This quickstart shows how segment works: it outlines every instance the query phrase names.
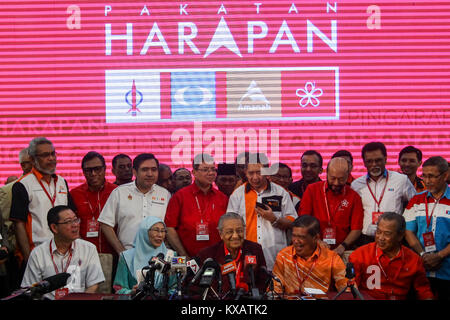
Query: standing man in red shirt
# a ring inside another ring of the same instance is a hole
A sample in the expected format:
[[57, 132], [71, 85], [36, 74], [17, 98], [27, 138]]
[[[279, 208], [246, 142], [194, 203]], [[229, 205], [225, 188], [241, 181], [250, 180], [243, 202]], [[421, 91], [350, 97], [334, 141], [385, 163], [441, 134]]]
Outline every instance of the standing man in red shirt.
[[347, 160], [340, 157], [332, 158], [327, 167], [327, 181], [319, 181], [308, 186], [303, 196], [300, 206], [299, 215], [311, 215], [316, 217], [320, 221], [321, 237], [336, 253], [342, 256], [344, 252], [349, 249], [360, 236], [363, 224], [363, 210], [361, 197], [346, 184], [349, 173], [349, 164]]
[[365, 291], [376, 299], [385, 300], [403, 300], [407, 299], [410, 288], [414, 289], [417, 299], [424, 300], [434, 298], [420, 256], [410, 249], [402, 245], [402, 241], [404, 237], [406, 228], [406, 223], [404, 217], [394, 212], [385, 212], [379, 218], [375, 235], [375, 242], [370, 243], [358, 248], [350, 255], [349, 260], [354, 265], [355, 275], [355, 282], [359, 289]]
[[72, 189], [70, 193], [77, 208], [76, 213], [80, 220], [80, 234], [81, 238], [96, 245], [98, 253], [114, 253], [114, 251], [106, 239], [103, 233], [100, 232], [99, 223], [97, 220], [110, 194], [118, 185], [107, 182], [105, 178], [106, 166], [104, 157], [96, 151], [90, 151], [82, 159], [81, 165], [86, 182]]
[[213, 158], [207, 154], [199, 154], [194, 157], [192, 173], [195, 179], [193, 184], [183, 188], [176, 192], [170, 200], [167, 209], [165, 217], [165, 222], [168, 232], [168, 240], [173, 249], [181, 256], [185, 256], [189, 259], [195, 256], [202, 249], [212, 245], [221, 240], [219, 233], [217, 229], [219, 219], [226, 211], [228, 200], [227, 196], [212, 186], [217, 174]]

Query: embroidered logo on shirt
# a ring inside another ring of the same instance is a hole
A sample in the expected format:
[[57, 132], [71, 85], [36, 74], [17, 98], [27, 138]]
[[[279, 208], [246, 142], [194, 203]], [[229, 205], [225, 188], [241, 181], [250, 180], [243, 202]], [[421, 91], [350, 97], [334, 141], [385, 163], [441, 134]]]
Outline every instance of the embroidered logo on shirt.
[[345, 198], [343, 201], [342, 199], [341, 206], [346, 208], [347, 206], [348, 208], [349, 203]]
[[130, 193], [128, 196], [129, 201], [130, 200], [132, 200], [132, 195]]

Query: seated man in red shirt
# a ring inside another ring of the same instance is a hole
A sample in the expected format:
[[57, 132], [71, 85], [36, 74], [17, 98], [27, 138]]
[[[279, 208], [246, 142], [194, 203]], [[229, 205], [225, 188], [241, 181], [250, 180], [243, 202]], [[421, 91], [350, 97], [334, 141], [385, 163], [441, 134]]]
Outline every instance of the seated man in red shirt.
[[404, 217], [393, 212], [385, 212], [378, 221], [375, 237], [375, 242], [370, 243], [355, 250], [349, 257], [349, 261], [353, 263], [356, 276], [355, 281], [359, 289], [365, 291], [374, 298], [382, 300], [403, 300], [407, 299], [409, 290], [413, 287], [417, 299], [423, 300], [433, 299], [433, 295], [425, 271], [421, 258], [414, 252], [401, 244], [405, 233], [406, 225]]

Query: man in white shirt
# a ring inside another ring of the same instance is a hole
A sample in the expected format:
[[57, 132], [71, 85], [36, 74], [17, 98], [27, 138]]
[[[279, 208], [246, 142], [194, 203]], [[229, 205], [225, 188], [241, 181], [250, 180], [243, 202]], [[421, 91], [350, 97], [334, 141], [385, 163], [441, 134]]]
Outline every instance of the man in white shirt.
[[380, 142], [370, 142], [363, 147], [362, 152], [362, 157], [368, 174], [360, 177], [352, 182], [351, 186], [362, 198], [364, 213], [363, 227], [362, 234], [357, 245], [364, 245], [374, 241], [374, 237], [379, 216], [384, 212], [395, 212], [399, 214], [403, 213], [404, 207], [408, 202], [416, 193], [415, 189], [411, 182], [406, 175], [394, 171], [386, 170], [387, 154], [386, 148], [384, 144]]
[[[158, 178], [158, 161], [152, 153], [144, 153], [137, 156], [133, 161], [133, 173], [136, 178], [136, 181], [121, 185], [112, 191], [98, 219], [101, 225], [101, 229], [108, 241], [117, 253], [133, 247], [133, 242], [140, 223], [146, 216], [155, 216], [164, 219], [168, 202], [170, 198], [170, 193], [166, 189], [156, 185]], [[114, 230], [117, 225], [117, 236]]]
[[289, 194], [283, 187], [269, 181], [267, 177], [270, 174], [265, 166], [268, 163], [267, 158], [264, 154], [250, 154], [249, 163], [245, 163], [245, 171], [247, 179], [246, 183], [236, 189], [230, 197], [227, 209], [227, 212], [235, 212], [242, 216], [246, 222], [246, 239], [261, 244], [268, 269], [272, 269], [277, 255], [279, 251], [288, 245], [286, 231], [292, 228], [292, 222], [297, 218], [297, 214]]
[[28, 287], [44, 279], [57, 274], [66, 272], [70, 275], [65, 286], [43, 296], [50, 299], [59, 299], [72, 292], [96, 293], [99, 284], [105, 280], [97, 251], [95, 245], [79, 238], [79, 226], [80, 220], [68, 206], [60, 205], [50, 209], [47, 216], [47, 221], [49, 228], [53, 234], [53, 238], [44, 242], [32, 250], [25, 271], [21, 286]]

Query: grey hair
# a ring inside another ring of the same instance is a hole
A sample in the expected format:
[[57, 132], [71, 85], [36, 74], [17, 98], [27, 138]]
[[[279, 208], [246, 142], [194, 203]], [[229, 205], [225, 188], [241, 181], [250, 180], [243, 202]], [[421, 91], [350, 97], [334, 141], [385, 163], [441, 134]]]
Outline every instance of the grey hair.
[[19, 162], [20, 164], [23, 160], [23, 158], [29, 155], [28, 152], [28, 147], [23, 149], [19, 152]]
[[397, 234], [401, 234], [405, 233], [406, 228], [406, 224], [405, 219], [402, 215], [398, 214], [395, 212], [384, 212], [379, 218], [377, 224], [378, 225], [381, 220], [391, 221], [395, 221], [396, 223], [396, 228]]
[[37, 146], [43, 144], [49, 144], [53, 147], [53, 143], [51, 141], [44, 137], [39, 137], [32, 139], [29, 144], [28, 153], [31, 157], [35, 158], [36, 154]]
[[223, 228], [223, 225], [225, 220], [234, 219], [240, 220], [245, 228], [245, 222], [241, 215], [238, 214], [233, 212], [227, 212], [221, 216], [219, 220], [217, 229], [221, 232]]

